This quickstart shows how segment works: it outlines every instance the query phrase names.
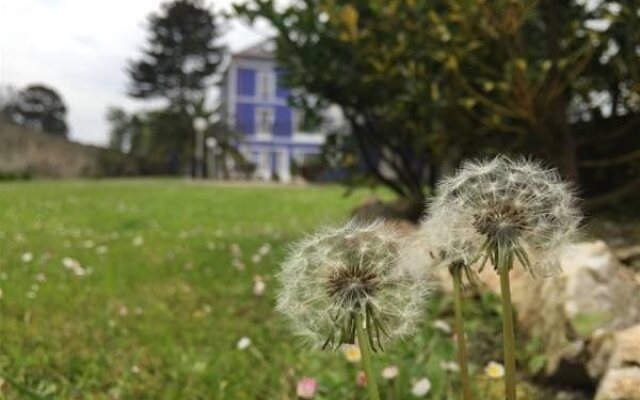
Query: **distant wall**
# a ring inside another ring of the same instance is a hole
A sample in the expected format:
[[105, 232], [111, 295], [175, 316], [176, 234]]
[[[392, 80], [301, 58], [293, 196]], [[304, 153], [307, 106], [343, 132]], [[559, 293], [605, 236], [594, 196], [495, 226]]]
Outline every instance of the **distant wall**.
[[96, 147], [84, 145], [60, 138], [27, 129], [6, 121], [0, 118], [0, 174], [8, 174], [27, 175], [35, 177], [63, 178], [86, 177], [95, 177], [109, 175], [133, 175], [138, 173], [137, 162], [127, 155]]

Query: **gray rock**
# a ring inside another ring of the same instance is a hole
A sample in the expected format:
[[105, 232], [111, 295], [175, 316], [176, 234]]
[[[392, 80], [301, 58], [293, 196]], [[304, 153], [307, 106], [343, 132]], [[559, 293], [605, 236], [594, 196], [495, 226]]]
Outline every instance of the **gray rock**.
[[547, 360], [545, 374], [564, 383], [582, 386], [597, 382], [611, 366], [611, 353], [616, 345], [611, 343], [611, 337], [618, 331], [640, 323], [640, 286], [631, 271], [623, 266], [603, 241], [575, 244], [561, 258], [563, 272], [560, 276], [541, 279], [534, 279], [523, 273], [515, 273], [512, 277], [512, 296], [521, 327], [527, 330], [531, 336], [536, 336], [542, 339]]
[[600, 385], [596, 394], [595, 400], [640, 400], [640, 367], [636, 366], [635, 367], [619, 368], [612, 369], [607, 372]]

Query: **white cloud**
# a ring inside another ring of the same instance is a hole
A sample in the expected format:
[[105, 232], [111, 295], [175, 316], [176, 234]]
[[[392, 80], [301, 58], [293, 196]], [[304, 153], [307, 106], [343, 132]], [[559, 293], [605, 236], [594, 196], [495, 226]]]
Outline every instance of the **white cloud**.
[[[31, 83], [46, 83], [59, 91], [68, 106], [68, 119], [71, 129], [70, 137], [74, 140], [96, 144], [106, 144], [108, 133], [108, 126], [105, 120], [106, 107], [116, 105], [132, 110], [143, 107], [142, 103], [127, 98], [125, 93], [128, 80], [126, 72], [127, 59], [136, 57], [145, 43], [147, 14], [159, 9], [163, 0], [0, 0], [0, 85], [10, 85], [19, 88]], [[262, 26], [252, 29], [237, 21], [231, 21], [222, 40], [234, 51], [258, 41], [269, 33], [268, 27]], [[234, 0], [215, 0], [214, 10], [227, 10]]]

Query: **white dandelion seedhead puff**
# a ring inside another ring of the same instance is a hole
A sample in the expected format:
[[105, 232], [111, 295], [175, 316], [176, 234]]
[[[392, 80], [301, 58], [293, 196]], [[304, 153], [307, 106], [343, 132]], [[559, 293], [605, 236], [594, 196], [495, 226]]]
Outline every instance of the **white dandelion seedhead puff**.
[[342, 227], [335, 229], [324, 229], [294, 245], [278, 276], [282, 286], [278, 299], [277, 309], [291, 320], [296, 332], [307, 339], [313, 346], [323, 348], [329, 347], [336, 348], [344, 343], [355, 343], [356, 321], [360, 318], [366, 325], [369, 343], [374, 350], [381, 349], [384, 342], [413, 333], [423, 309], [427, 286], [424, 276], [401, 266], [399, 262], [403, 241], [399, 233], [381, 222], [367, 224], [353, 221]]
[[[561, 180], [556, 170], [544, 168], [538, 163], [522, 159], [514, 160], [504, 157], [498, 157], [486, 162], [465, 162], [457, 174], [440, 183], [439, 192], [431, 207], [433, 222], [428, 224], [433, 231], [432, 236], [442, 236], [443, 248], [459, 255], [464, 261], [474, 260], [474, 252], [482, 251], [489, 252], [497, 246], [512, 253], [521, 264], [535, 274], [547, 274], [557, 270], [557, 256], [559, 249], [573, 237], [580, 221], [580, 215], [576, 205], [576, 199], [570, 186]], [[447, 218], [451, 219], [450, 223], [446, 222]]]

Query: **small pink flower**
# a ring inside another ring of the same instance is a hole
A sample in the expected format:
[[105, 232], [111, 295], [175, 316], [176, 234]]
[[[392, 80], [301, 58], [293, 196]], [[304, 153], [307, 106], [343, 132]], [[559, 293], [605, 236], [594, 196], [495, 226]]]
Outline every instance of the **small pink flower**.
[[297, 388], [296, 392], [298, 397], [302, 399], [314, 399], [317, 387], [317, 383], [315, 379], [306, 377], [305, 378], [300, 379], [297, 384]]
[[361, 370], [357, 372], [356, 379], [356, 385], [363, 388], [367, 386], [367, 379], [366, 375], [364, 371]]

